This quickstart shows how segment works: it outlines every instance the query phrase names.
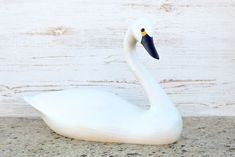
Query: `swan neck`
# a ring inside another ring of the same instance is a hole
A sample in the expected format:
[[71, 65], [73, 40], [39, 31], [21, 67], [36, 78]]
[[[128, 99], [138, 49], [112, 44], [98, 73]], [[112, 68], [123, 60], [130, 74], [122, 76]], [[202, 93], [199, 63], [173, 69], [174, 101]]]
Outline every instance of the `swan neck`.
[[126, 59], [132, 71], [142, 86], [148, 98], [150, 105], [150, 110], [152, 109], [159, 108], [160, 105], [166, 100], [168, 100], [167, 96], [164, 91], [149, 72], [141, 63], [137, 61], [136, 56], [135, 49], [136, 51], [136, 44], [137, 42], [131, 30], [129, 29], [126, 34], [126, 36], [124, 42], [124, 47], [126, 54], [125, 53]]

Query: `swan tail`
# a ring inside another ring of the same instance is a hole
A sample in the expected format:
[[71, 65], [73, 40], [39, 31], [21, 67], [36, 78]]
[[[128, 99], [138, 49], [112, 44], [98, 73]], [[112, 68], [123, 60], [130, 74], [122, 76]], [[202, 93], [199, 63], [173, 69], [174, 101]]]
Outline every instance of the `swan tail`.
[[33, 96], [24, 96], [23, 98], [25, 102], [26, 102], [34, 108], [41, 112], [42, 112], [40, 108], [40, 104], [39, 106], [35, 101]]

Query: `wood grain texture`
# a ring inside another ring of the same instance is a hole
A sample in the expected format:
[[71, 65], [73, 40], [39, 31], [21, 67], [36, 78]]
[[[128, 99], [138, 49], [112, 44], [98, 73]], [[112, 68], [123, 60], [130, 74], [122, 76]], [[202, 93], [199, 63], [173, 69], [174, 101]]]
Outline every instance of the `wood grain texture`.
[[154, 18], [156, 27], [154, 39], [161, 59], [157, 62], [149, 57], [142, 47], [138, 45], [139, 60], [145, 64], [176, 104], [184, 116], [235, 116], [235, 6], [235, 0], [200, 0], [184, 1], [168, 0], [158, 1], [150, 0], [146, 1], [134, 0], [121, 1], [107, 0], [94, 1], [88, 0], [69, 0], [65, 1], [59, 0], [19, 0], [0, 0], [0, 116], [38, 116], [35, 110], [29, 106], [22, 100], [22, 96], [48, 91], [59, 90], [70, 88], [81, 88], [85, 87], [98, 88], [105, 88], [139, 105], [147, 106], [148, 102], [140, 86], [130, 71], [123, 56], [122, 44], [125, 32], [130, 22], [139, 17], [148, 14]]

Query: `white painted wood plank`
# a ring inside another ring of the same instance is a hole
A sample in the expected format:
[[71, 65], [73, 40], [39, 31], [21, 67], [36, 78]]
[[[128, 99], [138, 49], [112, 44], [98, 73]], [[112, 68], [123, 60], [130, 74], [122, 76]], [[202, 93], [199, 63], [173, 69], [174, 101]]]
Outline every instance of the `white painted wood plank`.
[[216, 115], [235, 116], [235, 69], [235, 1], [225, 0], [171, 1], [135, 1], [112, 1], [104, 0], [94, 3], [94, 1], [79, 1], [69, 0], [65, 2], [61, 0], [48, 1], [44, 0], [39, 1], [23, 0], [19, 1], [9, 0], [0, 0], [0, 116], [37, 116], [36, 112], [21, 99], [22, 96], [46, 91], [57, 90], [76, 87], [106, 88], [139, 105], [146, 105], [147, 101], [140, 86], [131, 73], [123, 57], [122, 42], [125, 31], [131, 21], [144, 14], [151, 14], [155, 20], [156, 26], [154, 37], [161, 60], [156, 62], [148, 56], [139, 44], [138, 50], [140, 62], [144, 62], [148, 68], [169, 94], [177, 105], [184, 116], [211, 116]]

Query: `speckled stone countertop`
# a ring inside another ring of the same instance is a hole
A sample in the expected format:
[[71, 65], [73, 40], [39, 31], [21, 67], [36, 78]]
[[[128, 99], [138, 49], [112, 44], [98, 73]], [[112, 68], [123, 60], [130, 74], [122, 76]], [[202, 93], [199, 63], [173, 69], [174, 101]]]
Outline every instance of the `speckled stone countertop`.
[[141, 145], [119, 144], [102, 143], [82, 141], [63, 137], [55, 133], [46, 126], [44, 122], [40, 119], [12, 118], [0, 118], [0, 157], [40, 157], [50, 157], [54, 156], [61, 157], [86, 157], [93, 156], [97, 157], [101, 156], [108, 157], [124, 156], [131, 157], [137, 157], [141, 156], [145, 157], [150, 156], [166, 156], [172, 157], [176, 156], [189, 157], [193, 156], [230, 157], [235, 156], [235, 117], [210, 117], [198, 118], [192, 117], [194, 118], [184, 118], [184, 129], [181, 138], [176, 143], [168, 145], [161, 146]]

